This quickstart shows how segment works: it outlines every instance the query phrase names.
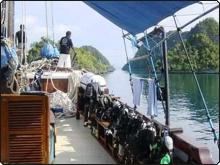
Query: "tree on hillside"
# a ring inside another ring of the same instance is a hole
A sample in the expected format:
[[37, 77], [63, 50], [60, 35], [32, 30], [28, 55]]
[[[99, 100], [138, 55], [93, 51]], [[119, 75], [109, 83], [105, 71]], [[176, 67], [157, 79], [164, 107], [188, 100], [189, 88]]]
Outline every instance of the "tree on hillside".
[[77, 61], [78, 65], [82, 68], [83, 67], [86, 69], [96, 73], [103, 73], [114, 70], [113, 66], [111, 66], [108, 60], [95, 48], [91, 46], [82, 46], [76, 50], [77, 54]]
[[[196, 71], [218, 71], [219, 65], [219, 25], [217, 21], [216, 21], [212, 18], [208, 18], [200, 22], [188, 32], [181, 33], [183, 34], [183, 38], [190, 56], [193, 66], [194, 67]], [[190, 69], [187, 59], [178, 35], [174, 35], [173, 37], [168, 40], [168, 55], [169, 69], [172, 71], [189, 71]], [[135, 56], [141, 56], [145, 55], [143, 50], [139, 49], [139, 50]], [[138, 68], [139, 68], [139, 63], [138, 61], [132, 66]], [[168, 34], [170, 33], [169, 31]]]
[[91, 53], [91, 54], [95, 56], [95, 58], [98, 58], [96, 59], [102, 61], [103, 64], [110, 65], [109, 61], [105, 58], [103, 54], [95, 48], [91, 46], [84, 46], [80, 47], [87, 51]]
[[219, 50], [218, 45], [213, 42], [205, 33], [200, 33], [192, 36], [192, 37], [189, 41], [190, 45], [195, 49], [198, 50], [198, 56], [196, 60], [197, 62], [197, 66], [199, 70], [211, 70], [216, 69], [219, 65]]
[[213, 18], [206, 18], [206, 19], [200, 22], [194, 27], [190, 30], [191, 36], [195, 34], [197, 34], [201, 33], [206, 35], [214, 42], [219, 42], [219, 25], [217, 21]]

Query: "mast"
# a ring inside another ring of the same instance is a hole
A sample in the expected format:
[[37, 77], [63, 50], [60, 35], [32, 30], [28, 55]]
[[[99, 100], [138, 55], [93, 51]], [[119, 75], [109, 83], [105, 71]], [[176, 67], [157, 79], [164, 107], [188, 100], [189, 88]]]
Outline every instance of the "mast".
[[[165, 123], [168, 127], [170, 124], [169, 106], [170, 101], [169, 94], [169, 82], [168, 67], [167, 51], [167, 40], [164, 40], [163, 44], [162, 42], [163, 56], [164, 69], [165, 85], [165, 102], [166, 110], [165, 117], [166, 121], [165, 119]], [[166, 33], [164, 28], [162, 26], [161, 29], [163, 39], [167, 38], [166, 37]]]
[[6, 32], [7, 36], [5, 37], [12, 39], [10, 40], [14, 41], [14, 3], [16, 2], [12, 1], [6, 1], [6, 17], [5, 22], [6, 20], [5, 24], [7, 31], [6, 29], [7, 34]]
[[8, 28], [8, 35], [7, 33], [8, 37], [9, 38], [13, 41], [14, 41], [14, 1], [7, 1], [8, 5], [8, 25], [7, 30]]

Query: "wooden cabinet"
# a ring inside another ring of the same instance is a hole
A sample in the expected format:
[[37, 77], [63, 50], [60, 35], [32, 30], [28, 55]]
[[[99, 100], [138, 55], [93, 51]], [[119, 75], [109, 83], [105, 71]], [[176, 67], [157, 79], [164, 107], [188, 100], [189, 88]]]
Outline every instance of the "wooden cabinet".
[[48, 147], [49, 139], [49, 104], [47, 96], [19, 95], [1, 95], [1, 101], [0, 124], [0, 132], [1, 136], [0, 143], [1, 150], [0, 151], [0, 162], [5, 163], [38, 163], [49, 163], [49, 145]]

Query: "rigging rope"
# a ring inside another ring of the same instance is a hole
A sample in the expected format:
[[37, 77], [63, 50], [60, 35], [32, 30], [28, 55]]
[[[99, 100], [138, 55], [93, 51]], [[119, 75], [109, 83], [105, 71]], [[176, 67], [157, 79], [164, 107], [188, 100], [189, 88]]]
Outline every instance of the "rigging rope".
[[[125, 36], [123, 29], [122, 30], [122, 36], [124, 44], [125, 52], [128, 65], [129, 69], [129, 79], [132, 93], [133, 95], [133, 86], [132, 77], [132, 73], [130, 61], [128, 57], [127, 49], [126, 45]], [[135, 111], [137, 107], [136, 106], [135, 104], [134, 106], [134, 111]]]
[[24, 0], [24, 25], [26, 26], [24, 26], [26, 30], [25, 38], [24, 49], [24, 64], [27, 65], [27, 56], [26, 52], [27, 48], [27, 36], [26, 38], [27, 32], [27, 26], [26, 15], [27, 17], [26, 12], [26, 3]]
[[45, 1], [45, 11], [46, 25], [46, 37], [48, 40], [48, 18], [47, 5], [47, 1]]
[[24, 33], [23, 35], [24, 28], [23, 26], [24, 24], [24, 1], [22, 1], [21, 6], [22, 4], [21, 8], [22, 6], [22, 26], [21, 31], [22, 29], [21, 38], [21, 61], [20, 62], [22, 66], [22, 62], [24, 58], [24, 46], [23, 41], [24, 43], [23, 38]]
[[54, 20], [53, 7], [53, 1], [51, 1], [51, 10], [52, 24], [52, 32], [53, 42], [53, 46], [55, 46], [55, 39], [54, 26]]
[[123, 43], [124, 42], [125, 53], [128, 65], [129, 69], [129, 73], [130, 79], [129, 79], [131, 87], [132, 92], [133, 94], [132, 80], [132, 74], [130, 62], [128, 56], [126, 42], [124, 37], [124, 33], [122, 28]]
[[19, 61], [21, 66], [21, 70], [19, 71], [18, 69], [16, 72], [17, 74], [21, 74], [21, 78], [22, 76], [19, 86], [19, 91], [20, 93], [21, 89], [29, 83], [28, 81], [27, 74], [27, 68], [28, 66], [26, 53], [27, 45], [27, 36], [26, 38], [27, 33], [25, 33], [24, 29], [26, 26], [26, 5], [25, 1], [22, 1], [21, 5], [23, 6], [21, 6], [22, 12], [22, 21], [21, 25], [22, 25], [21, 31], [22, 29], [21, 38], [21, 54], [20, 61]]
[[215, 129], [214, 128], [209, 112], [204, 96], [199, 83], [197, 77], [195, 73], [194, 68], [192, 64], [191, 60], [189, 56], [189, 54], [186, 48], [186, 46], [182, 37], [181, 30], [178, 26], [177, 23], [176, 18], [177, 17], [173, 16], [174, 20], [179, 36], [180, 39], [184, 50], [186, 56], [189, 64], [190, 66], [191, 72], [192, 70], [193, 76], [194, 78], [198, 89], [201, 97], [202, 99], [202, 101], [206, 111], [206, 115], [211, 128], [212, 132], [214, 136], [214, 142], [216, 142], [218, 140]]

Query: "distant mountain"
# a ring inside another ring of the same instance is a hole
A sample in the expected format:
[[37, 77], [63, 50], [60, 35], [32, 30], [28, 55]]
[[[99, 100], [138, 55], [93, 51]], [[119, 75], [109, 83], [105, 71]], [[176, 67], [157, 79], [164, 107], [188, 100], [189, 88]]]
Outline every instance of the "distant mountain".
[[114, 69], [114, 68], [104, 56], [104, 55], [95, 48], [91, 46], [83, 46], [81, 47], [76, 49], [77, 54], [77, 58], [76, 65], [77, 63], [77, 68], [81, 69], [83, 68], [89, 71], [100, 74], [113, 71]]
[[[75, 48], [75, 50], [77, 53], [76, 60], [74, 64], [74, 68], [77, 69], [85, 69], [92, 72], [99, 74], [100, 74], [113, 71], [114, 69], [114, 68], [104, 56], [102, 53], [101, 53], [95, 48], [91, 46], [83, 46], [79, 48]], [[28, 52], [28, 61], [30, 64], [33, 60], [34, 61], [38, 60], [42, 58], [40, 55], [40, 51], [43, 46], [45, 42], [42, 37], [41, 40], [39, 42], [35, 42], [31, 44], [31, 48]], [[71, 59], [73, 58], [74, 54], [73, 50], [71, 49], [70, 48], [70, 53]], [[48, 40], [51, 44], [53, 43], [52, 40], [48, 39]], [[58, 47], [58, 44], [55, 45]]]
[[212, 18], [208, 18], [204, 20], [203, 21], [198, 23], [195, 27], [191, 29], [190, 34], [189, 36], [191, 37], [194, 35], [192, 34], [197, 34], [201, 33], [207, 36], [208, 36], [209, 39], [214, 42], [219, 43], [219, 23], [214, 20], [216, 19]]
[[109, 61], [105, 58], [106, 57], [95, 48], [91, 46], [82, 46], [81, 48], [91, 53], [93, 53], [91, 54], [95, 56], [97, 60], [100, 60], [103, 64], [110, 65]]
[[[198, 72], [209, 71], [219, 71], [219, 24], [212, 18], [207, 18], [199, 23], [189, 31], [185, 32], [182, 32], [182, 36], [187, 46], [189, 52], [194, 64], [194, 66]], [[168, 51], [168, 57], [169, 67], [170, 71], [189, 71], [189, 66], [180, 41], [178, 34], [177, 34], [168, 39], [167, 43]], [[144, 66], [143, 60], [131, 61], [131, 66], [133, 70], [146, 70], [150, 67]], [[153, 56], [154, 62], [158, 65], [156, 65], [159, 70], [160, 68], [158, 64], [161, 64], [160, 52], [159, 47], [156, 53], [155, 51]], [[135, 57], [140, 57], [145, 55], [148, 53], [142, 45], [135, 55]], [[128, 70], [128, 63], [121, 69]], [[149, 59], [145, 60], [150, 66]], [[170, 31], [166, 34], [168, 35], [173, 32]], [[157, 41], [157, 39], [154, 40]]]

